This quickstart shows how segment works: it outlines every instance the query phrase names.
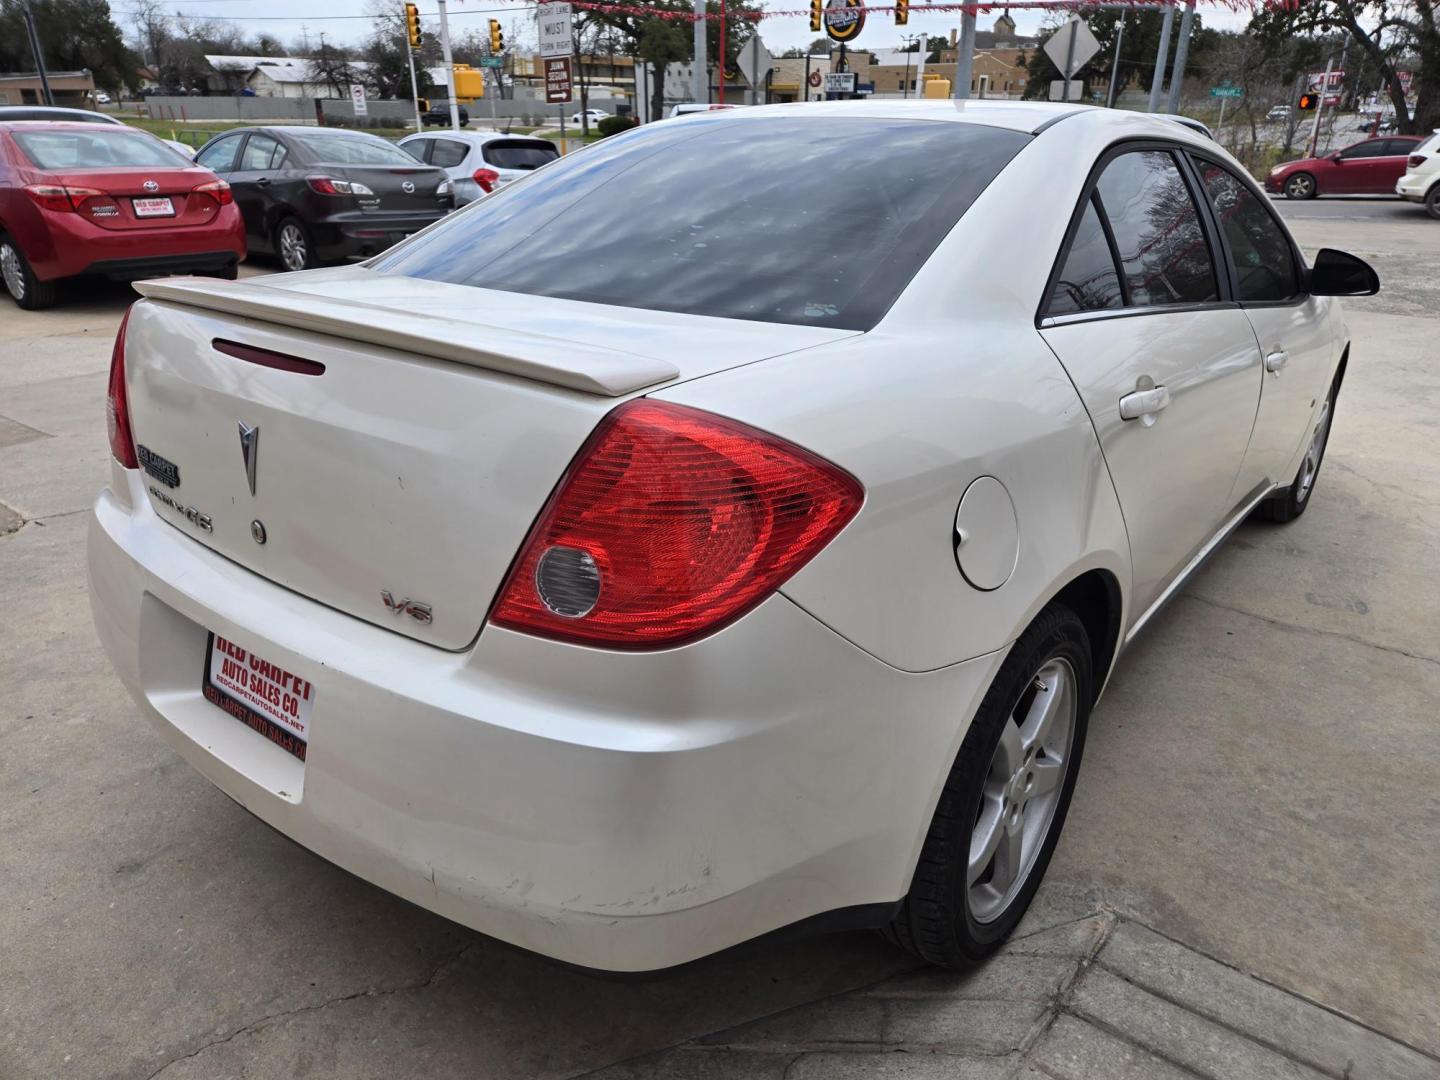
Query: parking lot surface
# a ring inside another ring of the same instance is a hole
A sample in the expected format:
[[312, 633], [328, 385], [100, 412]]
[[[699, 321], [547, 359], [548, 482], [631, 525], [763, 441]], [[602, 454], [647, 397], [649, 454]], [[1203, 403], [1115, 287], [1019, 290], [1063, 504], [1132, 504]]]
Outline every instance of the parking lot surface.
[[1094, 718], [1073, 809], [1047, 880], [1017, 939], [993, 963], [965, 977], [926, 970], [869, 934], [752, 947], [675, 973], [618, 982], [569, 971], [452, 925], [341, 872], [262, 826], [178, 760], [145, 725], [107, 666], [90, 624], [83, 563], [89, 505], [108, 475], [103, 393], [112, 339], [130, 292], [121, 286], [74, 286], [52, 312], [0, 311], [0, 633], [0, 1078], [420, 1077], [945, 1077], [1420, 1077], [1440, 1074], [1440, 750], [1433, 703], [1440, 697], [1440, 362], [1440, 227], [1415, 206], [1350, 200], [1283, 206], [1308, 254], [1331, 245], [1371, 259], [1385, 284], [1379, 297], [1346, 302], [1354, 345], [1325, 464], [1310, 511], [1291, 527], [1245, 525], [1124, 658]]

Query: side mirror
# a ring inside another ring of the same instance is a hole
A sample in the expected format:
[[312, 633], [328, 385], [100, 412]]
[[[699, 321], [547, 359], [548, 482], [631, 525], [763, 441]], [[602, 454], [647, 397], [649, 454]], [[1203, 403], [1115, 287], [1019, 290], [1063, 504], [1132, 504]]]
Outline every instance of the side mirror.
[[1336, 164], [1343, 164], [1345, 160], [1346, 160], [1341, 152], [1335, 152], [1328, 156], [1328, 160]]
[[1377, 294], [1380, 288], [1380, 281], [1374, 269], [1362, 259], [1348, 253], [1326, 247], [1318, 252], [1314, 264], [1307, 273], [1307, 290], [1310, 294], [1320, 296], [1363, 296]]

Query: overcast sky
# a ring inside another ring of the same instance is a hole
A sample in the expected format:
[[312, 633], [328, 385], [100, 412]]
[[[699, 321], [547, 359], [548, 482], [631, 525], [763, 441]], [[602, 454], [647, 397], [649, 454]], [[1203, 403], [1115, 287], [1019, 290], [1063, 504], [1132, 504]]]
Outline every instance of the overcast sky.
[[[288, 43], [307, 35], [312, 46], [318, 45], [322, 30], [330, 42], [352, 44], [367, 36], [371, 23], [366, 13], [375, 0], [161, 0], [164, 8], [196, 18], [212, 18], [234, 23], [248, 34], [267, 32]], [[508, 45], [529, 48], [535, 44], [534, 6], [519, 0], [448, 0], [452, 34], [485, 26], [489, 17], [499, 18], [504, 24]], [[860, 48], [880, 49], [900, 46], [902, 34], [946, 35], [959, 25], [959, 13], [932, 14], [912, 12], [907, 28], [894, 27], [892, 16], [878, 13], [871, 15], [856, 45]], [[818, 35], [810, 31], [807, 16], [778, 17], [761, 23], [762, 39], [774, 55], [792, 46], [804, 46]], [[1219, 28], [1242, 29], [1250, 17], [1221, 7], [1199, 8], [1205, 24]], [[1058, 18], [1046, 12], [1020, 11], [1013, 14], [1020, 33], [1032, 33]], [[111, 0], [112, 15], [128, 37], [133, 33], [134, 0]], [[417, 0], [426, 33], [439, 33], [436, 0]], [[808, 0], [762, 0], [759, 7], [780, 10], [808, 9]], [[976, 25], [988, 30], [999, 13], [980, 14]]]

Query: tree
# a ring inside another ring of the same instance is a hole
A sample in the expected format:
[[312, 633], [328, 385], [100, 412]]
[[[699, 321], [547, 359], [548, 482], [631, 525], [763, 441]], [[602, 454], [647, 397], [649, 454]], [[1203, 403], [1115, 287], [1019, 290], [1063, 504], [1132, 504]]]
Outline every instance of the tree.
[[[1274, 43], [1289, 35], [1313, 35], [1340, 31], [1347, 34], [1351, 49], [1357, 49], [1376, 74], [1395, 111], [1398, 130], [1408, 134], [1423, 133], [1440, 126], [1440, 26], [1437, 22], [1435, 0], [1314, 0], [1293, 10], [1276, 8], [1262, 12], [1251, 22], [1251, 29]], [[1413, 112], [1407, 102], [1400, 76], [1403, 62], [1413, 64], [1415, 101]]]
[[[376, 2], [371, 6], [372, 30], [361, 47], [361, 58], [369, 64], [361, 81], [379, 98], [412, 100], [409, 63], [409, 47], [403, 9], [397, 4]], [[421, 52], [416, 62], [416, 79], [420, 96], [429, 97], [433, 86], [427, 68], [439, 61], [439, 48], [431, 35], [424, 35]]]
[[927, 54], [926, 63], [938, 63], [942, 51], [951, 48], [950, 42], [947, 37], [935, 35], [927, 37], [926, 46]]
[[309, 81], [325, 85], [334, 97], [340, 98], [348, 96], [350, 84], [365, 82], [364, 76], [354, 66], [348, 51], [326, 43], [322, 34], [321, 45], [309, 63]]
[[[31, 0], [31, 7], [47, 68], [51, 70], [90, 70], [98, 87], [138, 89], [136, 58], [125, 45], [119, 27], [114, 23], [106, 0]], [[35, 68], [19, 0], [0, 0], [0, 70], [29, 71]]]

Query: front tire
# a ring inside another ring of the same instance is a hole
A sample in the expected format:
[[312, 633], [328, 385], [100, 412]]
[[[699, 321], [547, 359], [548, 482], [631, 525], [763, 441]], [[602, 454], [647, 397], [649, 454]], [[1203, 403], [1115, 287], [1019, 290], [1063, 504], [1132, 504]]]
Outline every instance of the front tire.
[[1328, 438], [1333, 419], [1338, 390], [1338, 383], [1332, 386], [1312, 428], [1310, 443], [1294, 480], [1287, 490], [1262, 502], [1256, 509], [1254, 516], [1260, 520], [1283, 524], [1295, 520], [1306, 511], [1328, 444]]
[[318, 265], [316, 258], [312, 239], [308, 230], [300, 220], [292, 216], [281, 221], [276, 230], [275, 250], [284, 269], [288, 271], [298, 271], [312, 268]]
[[974, 717], [942, 791], [910, 889], [886, 934], [897, 945], [938, 966], [961, 969], [979, 962], [998, 949], [1022, 918], [1039, 886], [1062, 829], [1078, 771], [1093, 695], [1090, 645], [1084, 625], [1069, 607], [1052, 603], [1015, 642]]
[[1295, 173], [1285, 181], [1283, 190], [1287, 198], [1294, 199], [1307, 199], [1314, 198], [1317, 194], [1317, 185], [1315, 179], [1310, 173]]
[[52, 307], [56, 298], [56, 287], [54, 281], [41, 281], [35, 274], [18, 243], [7, 234], [0, 233], [0, 277], [4, 283], [6, 290], [19, 307], [26, 310], [37, 310]]

